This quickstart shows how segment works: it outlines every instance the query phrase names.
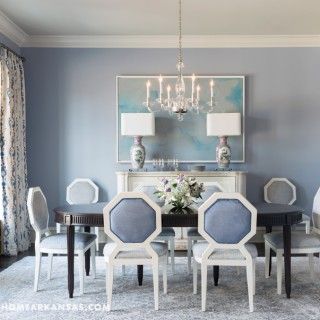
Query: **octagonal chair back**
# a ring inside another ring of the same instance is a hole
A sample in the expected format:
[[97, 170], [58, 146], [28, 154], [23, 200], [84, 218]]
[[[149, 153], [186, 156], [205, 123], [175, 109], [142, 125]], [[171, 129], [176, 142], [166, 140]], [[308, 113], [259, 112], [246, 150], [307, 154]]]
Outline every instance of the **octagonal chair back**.
[[268, 203], [287, 204], [292, 205], [296, 200], [296, 187], [286, 178], [272, 178], [264, 187], [264, 200]]

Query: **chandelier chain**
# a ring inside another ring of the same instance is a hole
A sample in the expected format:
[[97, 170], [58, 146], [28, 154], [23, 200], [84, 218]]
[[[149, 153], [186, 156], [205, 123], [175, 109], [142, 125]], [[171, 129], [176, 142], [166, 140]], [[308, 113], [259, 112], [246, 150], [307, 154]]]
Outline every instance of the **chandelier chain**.
[[[181, 67], [182, 64], [183, 59], [182, 54], [182, 11], [181, 7], [182, 7], [181, 1], [183, 0], [179, 0], [179, 31], [179, 56], [178, 61]], [[180, 67], [180, 72], [181, 70], [181, 68]]]

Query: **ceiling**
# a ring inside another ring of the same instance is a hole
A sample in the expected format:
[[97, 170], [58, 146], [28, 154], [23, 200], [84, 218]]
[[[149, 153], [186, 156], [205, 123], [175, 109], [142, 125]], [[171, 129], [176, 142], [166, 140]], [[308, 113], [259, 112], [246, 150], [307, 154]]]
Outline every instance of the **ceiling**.
[[[29, 35], [171, 35], [177, 33], [177, 1], [173, 0], [0, 0], [0, 10]], [[196, 35], [229, 34], [236, 35], [291, 35], [320, 34], [320, 0], [195, 0], [183, 0], [183, 12], [184, 34]]]
[[[142, 36], [177, 35], [178, 0], [0, 0], [0, 11], [21, 31], [27, 36], [61, 36]], [[320, 35], [320, 0], [183, 0], [183, 34], [193, 36], [199, 35], [204, 36], [245, 36], [249, 35], [282, 36]]]

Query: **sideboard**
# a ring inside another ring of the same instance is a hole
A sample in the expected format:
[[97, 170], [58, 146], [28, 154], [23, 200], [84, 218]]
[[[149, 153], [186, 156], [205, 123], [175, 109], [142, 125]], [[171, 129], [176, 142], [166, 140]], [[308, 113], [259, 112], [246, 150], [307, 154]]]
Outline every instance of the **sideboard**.
[[[143, 186], [157, 186], [159, 183], [159, 179], [163, 177], [174, 177], [181, 173], [190, 176], [195, 177], [199, 182], [203, 182], [205, 186], [212, 184], [218, 184], [224, 192], [238, 192], [245, 196], [246, 196], [246, 173], [241, 171], [205, 171], [201, 172], [191, 171], [166, 171], [134, 172], [124, 171], [122, 172], [116, 172], [117, 178], [117, 190], [118, 192], [132, 191]], [[186, 249], [186, 230], [182, 230], [181, 228], [176, 228], [176, 250], [182, 250]]]

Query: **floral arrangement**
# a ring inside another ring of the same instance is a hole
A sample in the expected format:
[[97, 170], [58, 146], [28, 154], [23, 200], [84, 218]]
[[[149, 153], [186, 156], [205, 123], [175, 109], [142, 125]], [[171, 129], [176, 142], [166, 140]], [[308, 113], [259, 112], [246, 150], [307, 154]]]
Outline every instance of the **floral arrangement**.
[[205, 191], [203, 183], [198, 183], [194, 177], [188, 177], [180, 173], [176, 178], [169, 179], [165, 177], [160, 180], [160, 183], [155, 192], [159, 199], [164, 200], [166, 205], [171, 205], [175, 208], [180, 209], [186, 208], [196, 201], [198, 198], [202, 198], [201, 193]]

